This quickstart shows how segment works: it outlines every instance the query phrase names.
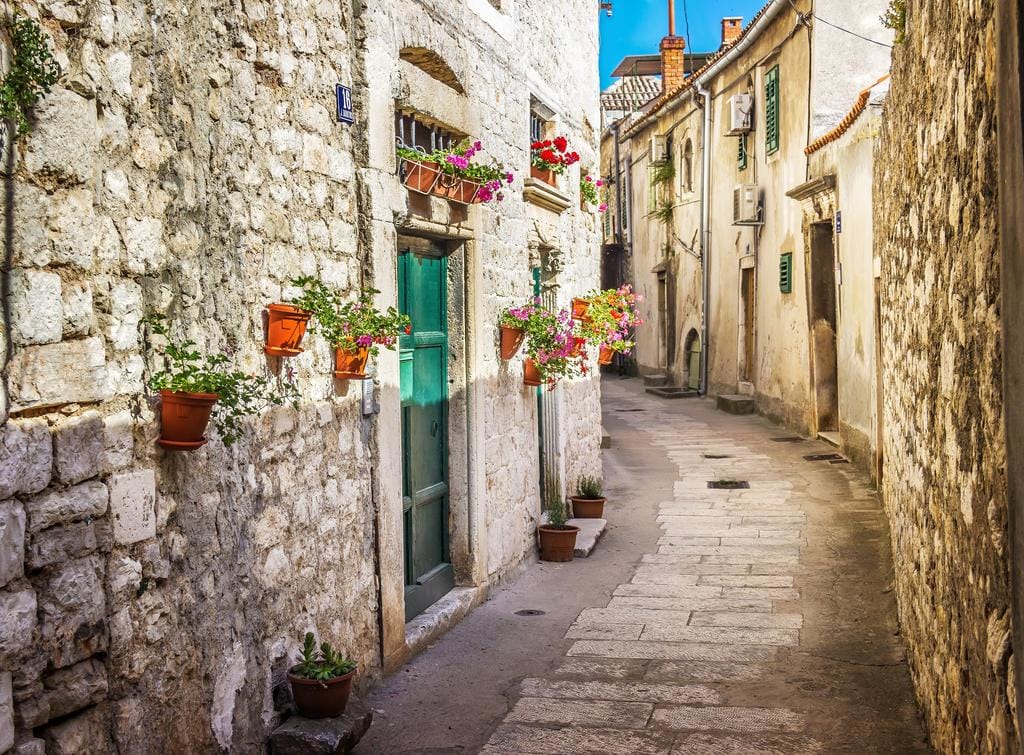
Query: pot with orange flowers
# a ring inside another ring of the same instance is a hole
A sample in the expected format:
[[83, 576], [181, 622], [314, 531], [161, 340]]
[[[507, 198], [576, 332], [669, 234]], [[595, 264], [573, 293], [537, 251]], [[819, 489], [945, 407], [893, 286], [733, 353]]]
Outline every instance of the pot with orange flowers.
[[599, 364], [606, 365], [611, 364], [616, 354], [628, 354], [635, 345], [631, 337], [632, 331], [644, 323], [635, 306], [643, 299], [634, 293], [630, 285], [625, 285], [619, 288], [591, 292], [584, 298], [588, 305], [585, 317], [577, 325], [577, 334], [599, 349]]
[[556, 176], [563, 175], [568, 168], [580, 160], [579, 154], [571, 149], [565, 136], [557, 136], [552, 139], [534, 141], [531, 145], [531, 176], [552, 186], [557, 186]]

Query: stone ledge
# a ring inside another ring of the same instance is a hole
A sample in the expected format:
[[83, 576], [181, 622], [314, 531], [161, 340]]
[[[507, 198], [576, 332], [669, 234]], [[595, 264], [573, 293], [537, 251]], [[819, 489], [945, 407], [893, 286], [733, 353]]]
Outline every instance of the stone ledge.
[[421, 614], [415, 617], [405, 625], [406, 651], [404, 661], [425, 649], [457, 624], [474, 608], [486, 599], [488, 588], [487, 584], [476, 587], [456, 587]]
[[373, 712], [352, 700], [345, 713], [338, 718], [310, 719], [295, 714], [270, 734], [271, 751], [273, 755], [331, 755], [351, 752], [372, 725]]
[[534, 178], [528, 176], [524, 182], [523, 196], [526, 201], [547, 210], [560, 214], [570, 208], [572, 203], [568, 195], [556, 188]]
[[589, 556], [596, 546], [598, 541], [607, 528], [607, 519], [569, 519], [568, 524], [579, 527], [574, 553], [575, 557], [584, 558]]
[[717, 408], [722, 411], [736, 415], [751, 414], [755, 412], [755, 402], [750, 396], [737, 394], [735, 395], [719, 395], [717, 398]]

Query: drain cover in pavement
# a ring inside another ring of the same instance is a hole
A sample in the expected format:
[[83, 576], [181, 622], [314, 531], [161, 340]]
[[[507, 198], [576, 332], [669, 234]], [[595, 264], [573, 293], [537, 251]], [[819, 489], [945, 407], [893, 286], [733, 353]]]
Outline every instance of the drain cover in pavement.
[[731, 455], [721, 454], [702, 454], [703, 458], [710, 459], [722, 459], [733, 458]]
[[789, 436], [787, 437], [777, 437], [769, 439], [773, 442], [782, 443], [794, 443], [803, 442], [803, 438], [795, 436]]
[[516, 616], [538, 616], [545, 615], [546, 612], [541, 610], [535, 609], [525, 609], [514, 612]]
[[830, 463], [833, 464], [850, 464], [849, 460], [845, 459], [840, 459], [838, 460], [831, 460]]
[[808, 461], [841, 461], [845, 458], [839, 454], [832, 453], [830, 454], [821, 454], [809, 455], [802, 457]]
[[620, 412], [643, 412], [647, 410], [637, 408], [620, 408], [613, 411]]
[[749, 489], [750, 486], [748, 481], [724, 480], [720, 480], [716, 481], [709, 481], [707, 485], [709, 489]]

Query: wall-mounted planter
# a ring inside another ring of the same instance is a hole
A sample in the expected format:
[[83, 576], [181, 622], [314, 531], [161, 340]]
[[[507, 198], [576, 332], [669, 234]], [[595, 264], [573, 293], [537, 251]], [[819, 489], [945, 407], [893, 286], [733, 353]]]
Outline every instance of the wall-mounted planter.
[[569, 357], [575, 358], [583, 356], [587, 339], [573, 336], [572, 339], [572, 350]]
[[219, 398], [218, 394], [177, 392], [168, 390], [161, 390], [161, 436], [156, 442], [161, 446], [170, 450], [194, 450], [206, 444], [205, 432], [214, 406]]
[[608, 347], [602, 346], [600, 349], [598, 361], [600, 365], [604, 365], [606, 366], [612, 364], [615, 352]]
[[294, 306], [285, 304], [271, 304], [267, 306], [268, 313], [267, 340], [264, 350], [267, 355], [279, 357], [291, 357], [301, 354], [303, 350], [300, 345], [307, 329], [311, 314]]
[[447, 200], [467, 205], [481, 202], [480, 191], [482, 183], [447, 174], [440, 170], [438, 163], [432, 162], [422, 162], [400, 158], [402, 183], [409, 189], [418, 193], [437, 196]]
[[590, 307], [590, 302], [584, 299], [578, 298], [572, 298], [572, 319], [577, 320], [584, 320]]
[[296, 676], [291, 673], [297, 666], [288, 671], [288, 677], [294, 701], [299, 714], [307, 718], [317, 719], [338, 717], [343, 714], [347, 706], [356, 669], [342, 676], [320, 681]]
[[557, 178], [555, 173], [550, 170], [543, 170], [531, 165], [531, 169], [530, 173], [531, 177], [547, 184], [553, 187], [557, 187]]
[[340, 379], [363, 379], [365, 376], [365, 370], [369, 354], [368, 348], [361, 348], [356, 352], [352, 353], [344, 351], [340, 349], [335, 349], [335, 364], [334, 377]]
[[525, 333], [524, 329], [505, 326], [500, 326], [500, 355], [503, 360], [509, 360], [513, 358], [518, 351], [524, 339]]
[[541, 376], [536, 364], [533, 359], [527, 358], [524, 362], [524, 384], [528, 386], [538, 386], [542, 385]]
[[442, 174], [435, 189], [434, 193], [451, 201], [467, 205], [480, 202], [479, 191], [481, 184], [467, 179]]
[[432, 193], [439, 178], [442, 174], [437, 163], [433, 162], [420, 162], [401, 158], [400, 164], [403, 185], [413, 191], [424, 194]]
[[557, 528], [541, 524], [538, 528], [540, 543], [540, 560], [551, 562], [568, 562], [573, 560], [577, 535], [579, 531], [578, 527], [568, 525], [563, 528]]

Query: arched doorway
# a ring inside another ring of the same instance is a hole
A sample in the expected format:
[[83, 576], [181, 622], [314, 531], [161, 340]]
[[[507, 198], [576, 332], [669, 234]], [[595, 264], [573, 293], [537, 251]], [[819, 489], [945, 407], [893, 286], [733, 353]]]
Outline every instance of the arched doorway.
[[687, 389], [695, 391], [699, 390], [700, 385], [701, 365], [701, 346], [700, 337], [698, 333], [695, 329], [691, 329], [687, 335], [685, 343], [686, 345], [686, 385]]

